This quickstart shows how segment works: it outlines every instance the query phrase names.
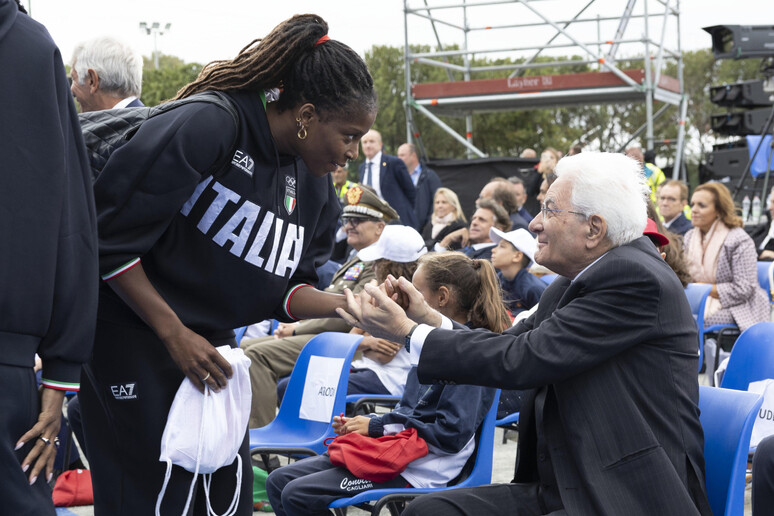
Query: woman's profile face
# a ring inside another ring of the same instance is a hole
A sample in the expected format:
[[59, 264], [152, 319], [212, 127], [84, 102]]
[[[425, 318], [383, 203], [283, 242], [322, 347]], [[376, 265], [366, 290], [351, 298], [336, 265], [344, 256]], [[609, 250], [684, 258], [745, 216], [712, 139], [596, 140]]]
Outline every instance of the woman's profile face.
[[438, 217], [443, 217], [454, 210], [454, 208], [448, 201], [445, 195], [441, 194], [436, 194], [434, 202], [434, 214]]
[[693, 193], [691, 200], [691, 221], [694, 227], [698, 228], [703, 232], [707, 231], [717, 219], [719, 215], [715, 206], [715, 196], [710, 192], [706, 190], [700, 190]]
[[358, 147], [360, 139], [371, 127], [375, 119], [376, 113], [350, 107], [344, 114], [323, 120], [317, 115], [307, 127], [307, 136], [304, 140], [298, 139], [295, 144], [298, 154], [304, 161], [309, 170], [317, 177], [322, 177], [340, 167], [346, 167], [347, 161], [355, 160], [358, 156]]
[[429, 286], [425, 273], [423, 265], [419, 265], [412, 278], [412, 283], [417, 290], [422, 294], [426, 302], [434, 309], [439, 310], [438, 296], [432, 290]]

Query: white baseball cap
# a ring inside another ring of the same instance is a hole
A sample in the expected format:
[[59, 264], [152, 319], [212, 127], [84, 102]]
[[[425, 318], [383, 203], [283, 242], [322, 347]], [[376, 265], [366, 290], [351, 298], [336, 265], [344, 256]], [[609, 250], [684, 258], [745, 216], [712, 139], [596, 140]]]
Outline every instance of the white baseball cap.
[[415, 261], [421, 256], [427, 252], [423, 238], [416, 230], [409, 226], [397, 225], [386, 225], [378, 240], [371, 245], [359, 251], [358, 255], [361, 260], [366, 261], [373, 261], [379, 259], [387, 259], [395, 262], [406, 263]]
[[535, 239], [527, 230], [521, 228], [507, 233], [500, 230], [492, 226], [489, 233], [490, 239], [497, 245], [502, 239], [510, 242], [517, 250], [523, 253], [532, 261], [534, 261], [534, 256], [537, 246]]

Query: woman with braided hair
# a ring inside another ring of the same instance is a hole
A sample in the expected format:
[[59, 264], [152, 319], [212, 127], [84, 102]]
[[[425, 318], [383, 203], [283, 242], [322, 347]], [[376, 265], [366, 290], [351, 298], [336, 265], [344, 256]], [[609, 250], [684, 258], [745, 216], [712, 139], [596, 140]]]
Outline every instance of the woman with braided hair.
[[[231, 329], [273, 317], [283, 321], [335, 316], [335, 308], [345, 306], [343, 296], [317, 291], [315, 267], [327, 261], [340, 209], [328, 173], [356, 158], [360, 137], [370, 129], [376, 114], [376, 97], [366, 65], [351, 48], [327, 37], [328, 25], [318, 15], [295, 15], [243, 49], [235, 59], [209, 63], [195, 81], [180, 90], [177, 99], [208, 91], [220, 92], [236, 114], [213, 102], [190, 102], [148, 119], [127, 143], [112, 154], [94, 186], [97, 208], [101, 283], [98, 320], [93, 357], [85, 369], [81, 393], [86, 441], [90, 454], [97, 514], [152, 514], [166, 472], [159, 459], [161, 439], [169, 410], [180, 383], [186, 378], [202, 391], [207, 385], [214, 393], [225, 387], [233, 371], [215, 347], [235, 344]], [[163, 514], [180, 514], [186, 505], [192, 474], [174, 465], [160, 509]], [[215, 471], [208, 493], [214, 511], [222, 513], [234, 495], [235, 464]], [[239, 453], [242, 457], [242, 486], [237, 514], [251, 513], [252, 473], [246, 434]], [[192, 514], [207, 514], [202, 488], [196, 488]]]

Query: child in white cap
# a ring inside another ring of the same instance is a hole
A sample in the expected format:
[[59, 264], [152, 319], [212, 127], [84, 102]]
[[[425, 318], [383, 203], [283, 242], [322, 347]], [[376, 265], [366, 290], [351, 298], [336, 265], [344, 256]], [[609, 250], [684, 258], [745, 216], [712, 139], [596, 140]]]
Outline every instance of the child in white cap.
[[533, 260], [536, 244], [534, 237], [527, 231], [523, 229], [518, 229], [507, 233], [493, 227], [490, 231], [490, 239], [497, 244], [492, 250], [491, 264], [497, 269], [506, 305], [512, 316], [531, 308], [537, 303], [546, 287], [545, 283], [528, 271], [528, 267]]

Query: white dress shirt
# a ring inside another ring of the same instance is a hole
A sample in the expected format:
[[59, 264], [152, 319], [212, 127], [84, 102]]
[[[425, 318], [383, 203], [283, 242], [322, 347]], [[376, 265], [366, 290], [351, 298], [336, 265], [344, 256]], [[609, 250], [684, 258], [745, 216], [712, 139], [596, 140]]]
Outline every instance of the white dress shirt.
[[370, 160], [367, 159], [364, 165], [364, 170], [363, 183], [366, 184], [368, 173], [368, 163], [372, 163], [371, 170], [371, 185], [374, 189], [379, 197], [383, 199], [382, 193], [380, 187], [380, 173], [382, 152], [380, 151]]

